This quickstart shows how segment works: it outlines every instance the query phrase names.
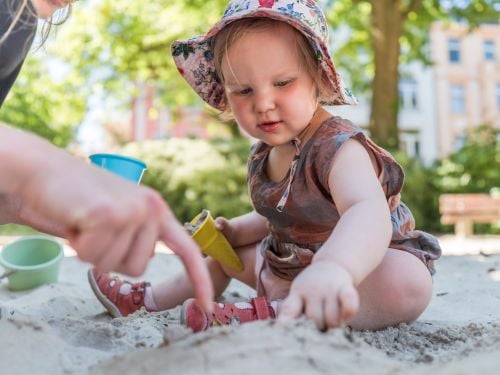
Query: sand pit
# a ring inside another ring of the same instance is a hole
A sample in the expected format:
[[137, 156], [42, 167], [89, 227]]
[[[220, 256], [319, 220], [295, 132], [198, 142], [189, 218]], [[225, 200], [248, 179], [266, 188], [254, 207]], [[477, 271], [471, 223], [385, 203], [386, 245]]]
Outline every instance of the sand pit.
[[[433, 299], [428, 309], [416, 322], [375, 332], [346, 332], [338, 328], [325, 333], [318, 332], [310, 322], [302, 319], [286, 327], [269, 322], [258, 322], [229, 327], [217, 327], [201, 334], [193, 334], [178, 324], [178, 309], [152, 314], [139, 312], [127, 318], [112, 319], [94, 297], [87, 282], [86, 271], [89, 266], [70, 256], [63, 260], [59, 283], [24, 292], [9, 293], [4, 280], [0, 287], [0, 373], [17, 374], [184, 374], [289, 374], [429, 374], [498, 374], [500, 367], [500, 238], [489, 242], [488, 252], [481, 243], [464, 255], [446, 255], [438, 262]], [[160, 281], [165, 276], [182, 268], [176, 257], [159, 252], [151, 262], [144, 278], [154, 282]], [[253, 290], [234, 282], [224, 296], [232, 302], [253, 295]]]

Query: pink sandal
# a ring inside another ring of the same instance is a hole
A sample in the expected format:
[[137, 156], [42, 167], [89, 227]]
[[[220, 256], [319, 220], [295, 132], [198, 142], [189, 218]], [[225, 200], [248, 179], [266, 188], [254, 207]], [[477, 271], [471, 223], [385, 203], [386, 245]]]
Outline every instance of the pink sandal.
[[[91, 287], [95, 295], [112, 316], [115, 318], [128, 316], [143, 307], [147, 310], [144, 303], [146, 288], [150, 286], [150, 283], [146, 282], [132, 283], [120, 280], [117, 276], [112, 276], [108, 273], [101, 273], [94, 269], [88, 270], [88, 279]], [[128, 294], [119, 293], [123, 284], [130, 284]]]
[[214, 325], [228, 325], [236, 323], [242, 323], [259, 320], [272, 319], [276, 318], [276, 314], [275, 310], [267, 301], [265, 297], [259, 297], [250, 299], [250, 303], [245, 302], [243, 303], [228, 304], [216, 303], [212, 304], [214, 308], [212, 313], [208, 314], [198, 306], [194, 299], [189, 299], [185, 301], [182, 307], [180, 319], [182, 324], [196, 332], [203, 331]]

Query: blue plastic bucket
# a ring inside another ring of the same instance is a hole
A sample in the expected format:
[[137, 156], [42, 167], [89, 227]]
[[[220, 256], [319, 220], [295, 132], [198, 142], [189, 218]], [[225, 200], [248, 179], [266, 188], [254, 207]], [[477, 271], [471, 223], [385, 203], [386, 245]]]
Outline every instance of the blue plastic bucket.
[[92, 163], [96, 165], [120, 176], [130, 181], [140, 183], [143, 174], [147, 166], [145, 163], [137, 159], [114, 154], [99, 153], [91, 155], [89, 157]]

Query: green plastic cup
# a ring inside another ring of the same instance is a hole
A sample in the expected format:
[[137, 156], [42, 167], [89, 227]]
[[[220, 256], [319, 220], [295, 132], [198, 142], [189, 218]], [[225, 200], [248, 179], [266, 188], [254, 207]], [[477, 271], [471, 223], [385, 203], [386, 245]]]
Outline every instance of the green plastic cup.
[[8, 278], [8, 288], [13, 291], [19, 291], [34, 288], [44, 284], [57, 282], [59, 273], [60, 264], [64, 254], [63, 248], [61, 244], [53, 238], [45, 236], [25, 236], [3, 247], [0, 253], [0, 265], [5, 268], [5, 274]]

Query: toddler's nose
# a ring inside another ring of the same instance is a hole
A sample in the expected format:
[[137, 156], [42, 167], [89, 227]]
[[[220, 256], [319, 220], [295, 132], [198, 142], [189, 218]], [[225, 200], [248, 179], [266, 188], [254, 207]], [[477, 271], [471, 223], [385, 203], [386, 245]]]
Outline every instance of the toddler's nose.
[[275, 104], [274, 99], [271, 94], [261, 93], [255, 95], [255, 111], [258, 113], [266, 113], [266, 112], [275, 108]]

